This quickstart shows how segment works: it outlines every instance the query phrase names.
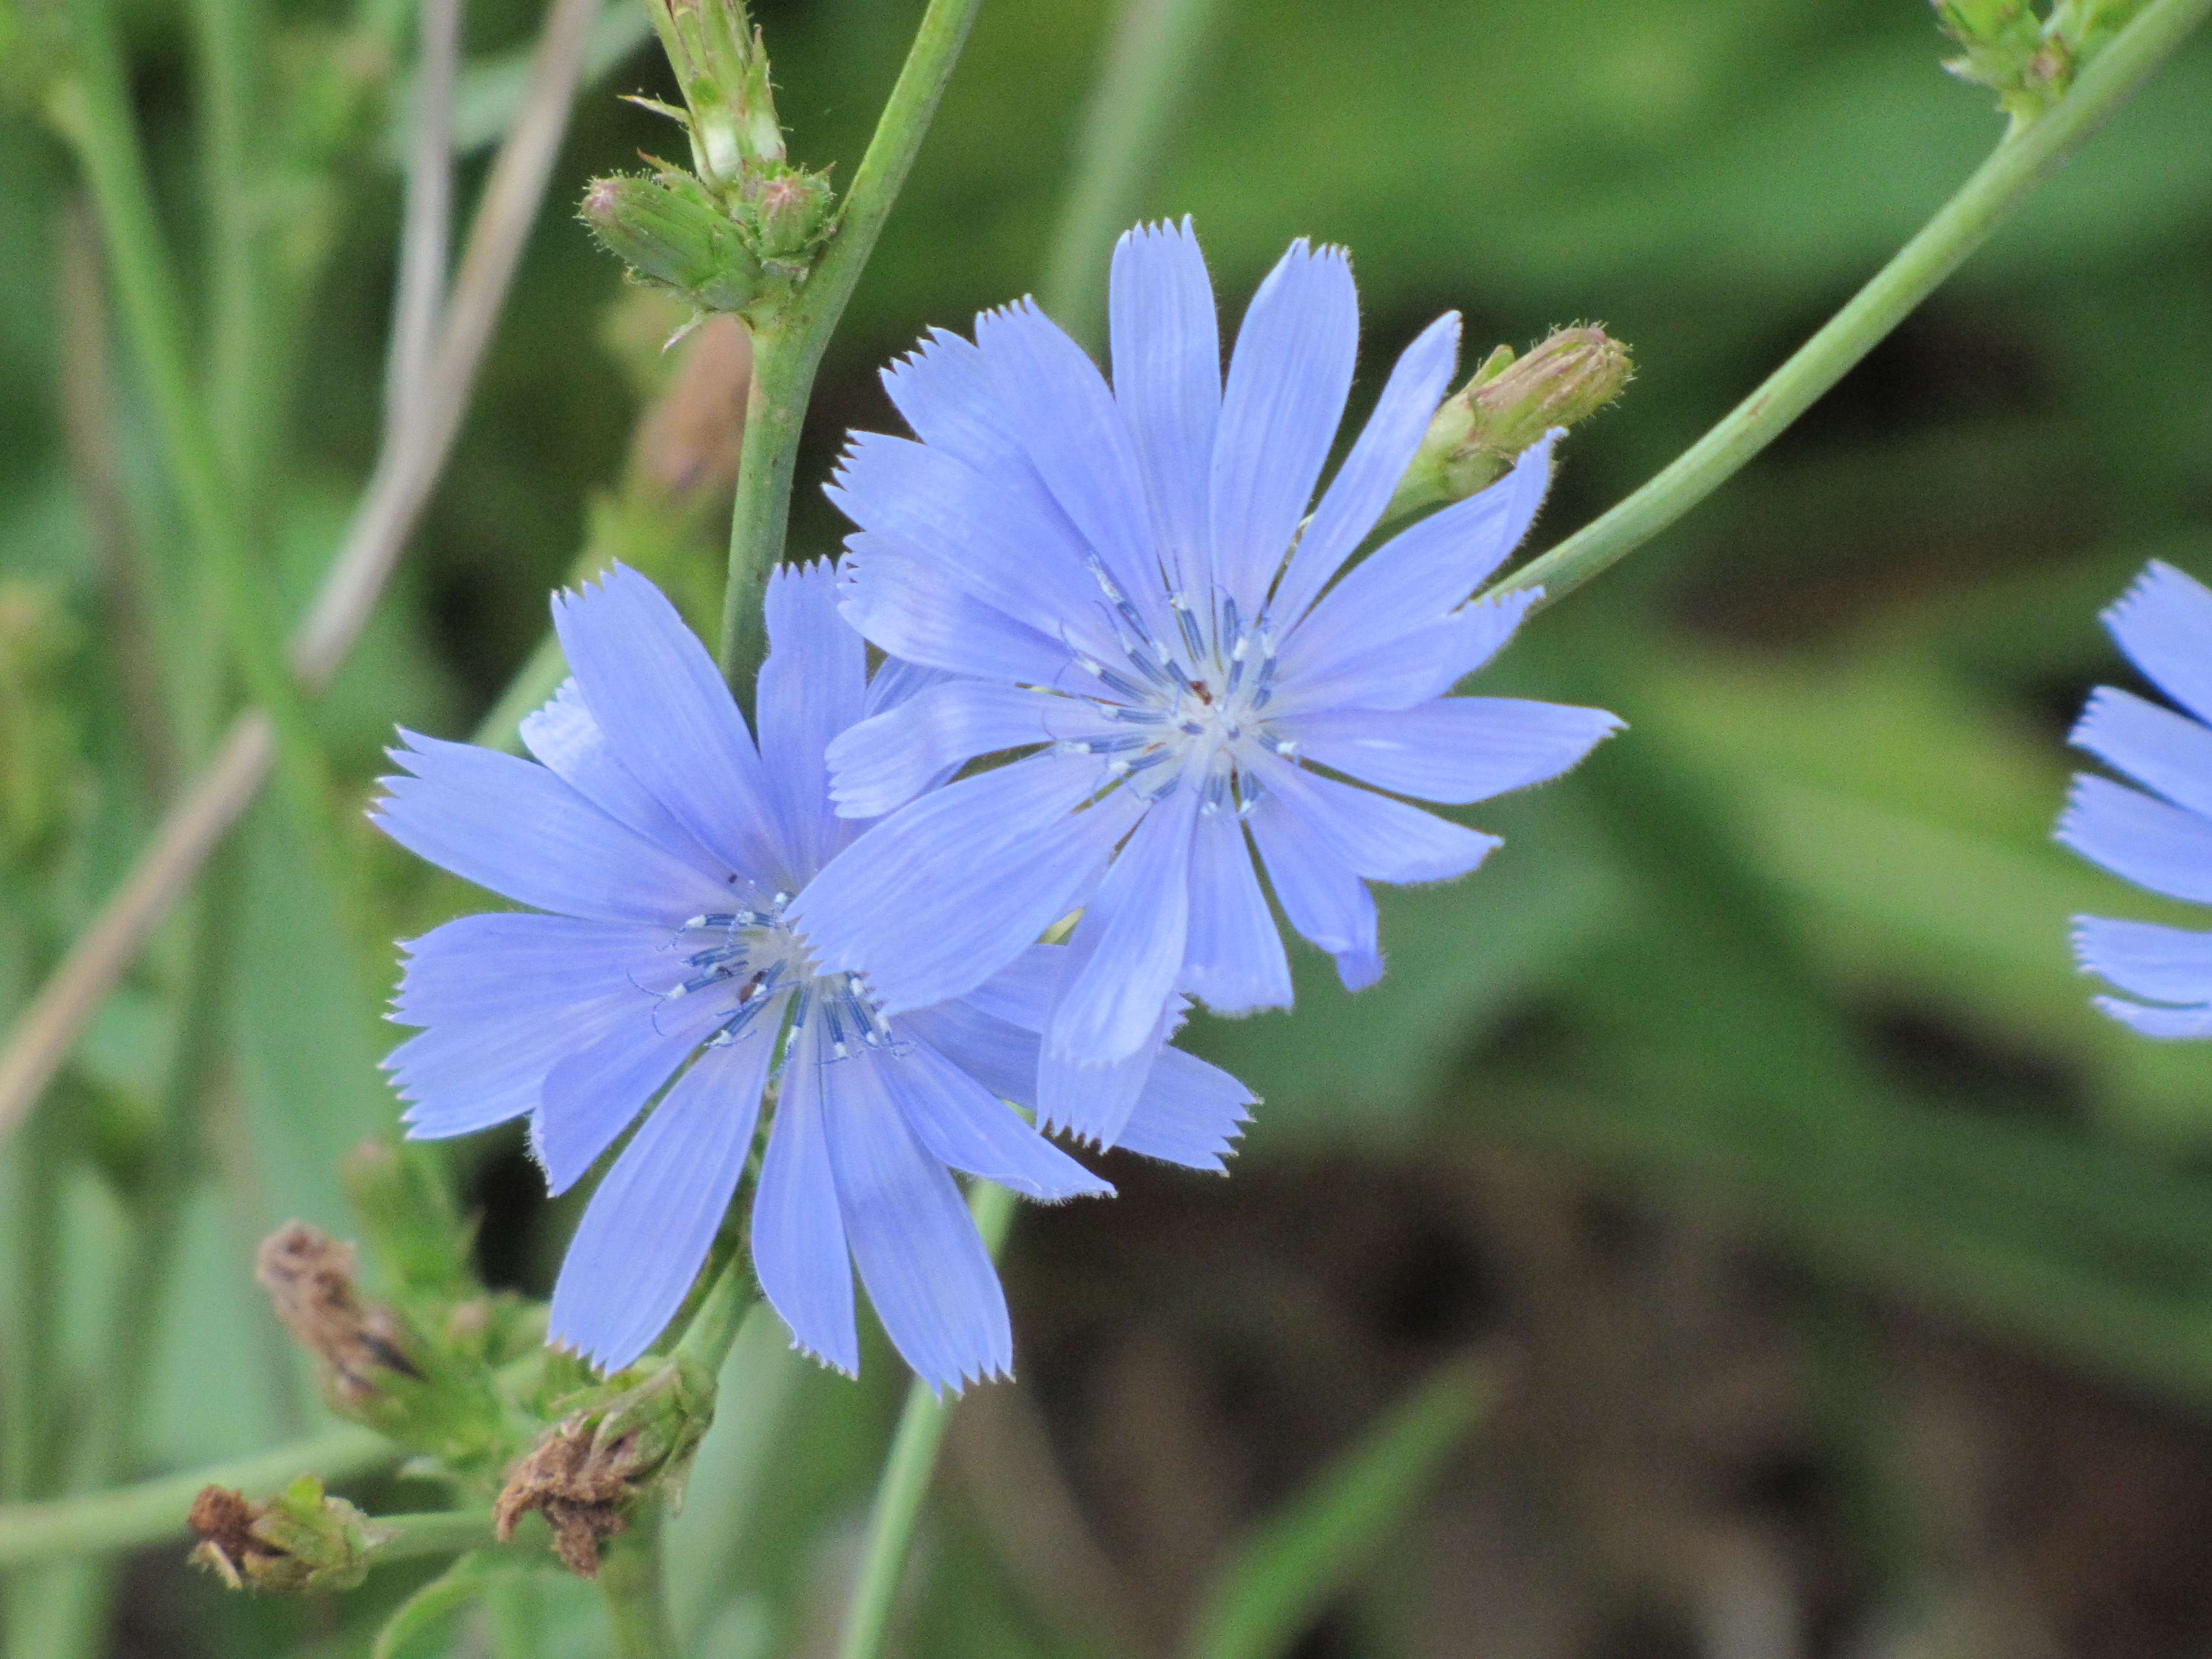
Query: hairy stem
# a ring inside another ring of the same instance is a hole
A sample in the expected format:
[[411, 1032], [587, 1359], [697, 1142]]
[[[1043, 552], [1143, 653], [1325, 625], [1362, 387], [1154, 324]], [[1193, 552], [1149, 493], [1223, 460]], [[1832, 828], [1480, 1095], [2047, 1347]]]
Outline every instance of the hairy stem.
[[[871, 1514], [860, 1570], [854, 1589], [837, 1653], [839, 1659], [878, 1659], [923, 1501], [930, 1485], [952, 1403], [918, 1379], [910, 1386]], [[1012, 1191], [990, 1182], [977, 1182], [969, 1204], [988, 1251], [994, 1260], [1009, 1229], [1017, 1201]]]
[[1944, 206], [1854, 298], [1751, 395], [1667, 468], [1595, 521], [1501, 581], [1492, 592], [1541, 586], [1546, 604], [1556, 601], [1662, 532], [1739, 471], [1830, 388], [1939, 285], [2212, 14], [2212, 0], [2154, 0], [2088, 64], [2063, 98], [2039, 118], [2012, 131]]
[[750, 720], [753, 712], [755, 677], [765, 653], [763, 599], [768, 576], [783, 556], [797, 448], [807, 404], [823, 352], [859, 280], [927, 130], [980, 5], [980, 0], [931, 0], [842, 208], [837, 226], [815, 268], [775, 319], [755, 337], [755, 376], [749, 401], [732, 517], [720, 653], [721, 670]]

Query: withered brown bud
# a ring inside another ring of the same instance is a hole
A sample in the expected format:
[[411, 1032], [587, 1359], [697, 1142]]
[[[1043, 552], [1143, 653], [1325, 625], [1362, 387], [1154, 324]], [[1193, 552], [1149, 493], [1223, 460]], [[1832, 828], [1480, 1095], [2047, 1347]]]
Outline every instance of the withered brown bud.
[[378, 1525], [347, 1500], [326, 1494], [319, 1479], [303, 1474], [268, 1503], [252, 1503], [240, 1491], [212, 1486], [202, 1488], [188, 1512], [187, 1523], [201, 1540], [187, 1557], [191, 1562], [218, 1574], [231, 1589], [278, 1593], [354, 1588], [364, 1580], [375, 1549], [398, 1536], [393, 1530]]
[[264, 1241], [257, 1253], [255, 1278], [268, 1292], [277, 1316], [325, 1367], [337, 1403], [360, 1406], [383, 1396], [382, 1376], [393, 1373], [420, 1382], [423, 1374], [406, 1353], [404, 1333], [390, 1310], [362, 1301], [356, 1289], [356, 1247], [295, 1219]]
[[557, 1422], [513, 1468], [494, 1506], [495, 1528], [501, 1541], [509, 1540], [522, 1516], [533, 1510], [544, 1514], [553, 1533], [555, 1552], [571, 1570], [585, 1578], [597, 1576], [601, 1543], [627, 1527], [631, 1502], [655, 1481], [666, 1487], [672, 1504], [678, 1502], [690, 1462], [713, 1415], [714, 1381], [696, 1361], [681, 1356], [647, 1363], [656, 1367], [633, 1383], [634, 1371], [581, 1396], [589, 1401]]

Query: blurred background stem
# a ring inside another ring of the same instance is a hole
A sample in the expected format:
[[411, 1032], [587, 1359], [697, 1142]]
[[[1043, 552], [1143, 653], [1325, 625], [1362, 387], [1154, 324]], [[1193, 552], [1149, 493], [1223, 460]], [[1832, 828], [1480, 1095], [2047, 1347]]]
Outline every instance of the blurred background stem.
[[615, 1659], [678, 1659], [679, 1649], [667, 1607], [662, 1547], [662, 1496], [657, 1491], [640, 1501], [631, 1526], [606, 1542], [597, 1581], [607, 1611]]

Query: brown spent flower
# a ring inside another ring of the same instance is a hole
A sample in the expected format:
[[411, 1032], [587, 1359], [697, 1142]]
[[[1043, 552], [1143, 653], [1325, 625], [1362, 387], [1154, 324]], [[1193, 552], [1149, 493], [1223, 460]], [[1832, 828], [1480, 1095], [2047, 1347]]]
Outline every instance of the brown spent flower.
[[257, 1253], [255, 1277], [270, 1295], [276, 1313], [297, 1340], [328, 1367], [335, 1390], [343, 1402], [360, 1404], [382, 1396], [379, 1372], [396, 1373], [420, 1382], [423, 1372], [406, 1356], [401, 1324], [389, 1309], [362, 1302], [356, 1289], [356, 1247], [295, 1219], [264, 1241]]
[[319, 1478], [303, 1474], [267, 1503], [251, 1502], [238, 1490], [208, 1486], [196, 1496], [186, 1521], [200, 1540], [186, 1559], [221, 1577], [230, 1588], [280, 1594], [355, 1588], [364, 1580], [375, 1552], [398, 1536], [396, 1531], [377, 1524], [349, 1501], [326, 1493]]
[[195, 1496], [186, 1522], [200, 1540], [187, 1557], [190, 1561], [214, 1571], [234, 1590], [246, 1588], [245, 1568], [251, 1559], [270, 1559], [283, 1553], [252, 1534], [252, 1524], [266, 1512], [267, 1506], [249, 1503], [241, 1491], [210, 1485]]
[[586, 1579], [597, 1577], [601, 1544], [627, 1527], [626, 1508], [636, 1477], [646, 1472], [635, 1435], [623, 1435], [600, 1447], [586, 1414], [579, 1413], [557, 1424], [515, 1465], [494, 1507], [495, 1529], [501, 1542], [510, 1541], [521, 1516], [532, 1510], [543, 1513], [552, 1530], [555, 1553], [571, 1571]]

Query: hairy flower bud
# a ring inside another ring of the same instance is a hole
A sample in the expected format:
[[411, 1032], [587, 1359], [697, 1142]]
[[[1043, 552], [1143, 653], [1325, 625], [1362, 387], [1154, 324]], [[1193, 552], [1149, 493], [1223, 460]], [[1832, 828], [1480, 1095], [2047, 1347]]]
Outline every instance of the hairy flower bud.
[[662, 172], [652, 177], [617, 175], [592, 182], [578, 214], [603, 246], [625, 262], [638, 278], [665, 287], [702, 312], [737, 312], [753, 303], [763, 293], [763, 274], [759, 262], [748, 249], [738, 226], [696, 180], [681, 173]]
[[501, 1540], [510, 1540], [521, 1516], [533, 1510], [543, 1513], [552, 1529], [556, 1553], [580, 1577], [595, 1577], [602, 1542], [627, 1527], [632, 1501], [654, 1483], [665, 1487], [672, 1507], [679, 1507], [690, 1461], [714, 1415], [714, 1382], [705, 1369], [686, 1356], [649, 1361], [559, 1404], [566, 1413], [514, 1468], [495, 1507], [495, 1528]]
[[787, 260], [805, 254], [817, 240], [828, 222], [833, 201], [832, 192], [824, 175], [786, 167], [761, 180], [751, 201], [757, 250], [763, 259]]
[[279, 1593], [353, 1589], [365, 1579], [375, 1550], [399, 1534], [377, 1524], [348, 1500], [326, 1494], [319, 1478], [302, 1474], [268, 1503], [252, 1503], [240, 1491], [209, 1486], [196, 1497], [186, 1521], [200, 1540], [187, 1559], [219, 1575], [230, 1588]]
[[1571, 427], [1614, 399], [1633, 374], [1629, 349], [1597, 325], [1578, 325], [1556, 331], [1522, 357], [1499, 345], [1462, 389], [1441, 404], [1384, 514], [1386, 520], [1437, 502], [1465, 499], [1500, 477], [1523, 451], [1553, 428]]
[[2058, 0], [2040, 17], [2027, 0], [1931, 0], [1942, 28], [1963, 50], [1960, 57], [1945, 61], [1944, 68], [1960, 78], [1991, 88], [2016, 127], [2035, 118], [2065, 93], [2081, 68], [2144, 4], [2146, 0]]

